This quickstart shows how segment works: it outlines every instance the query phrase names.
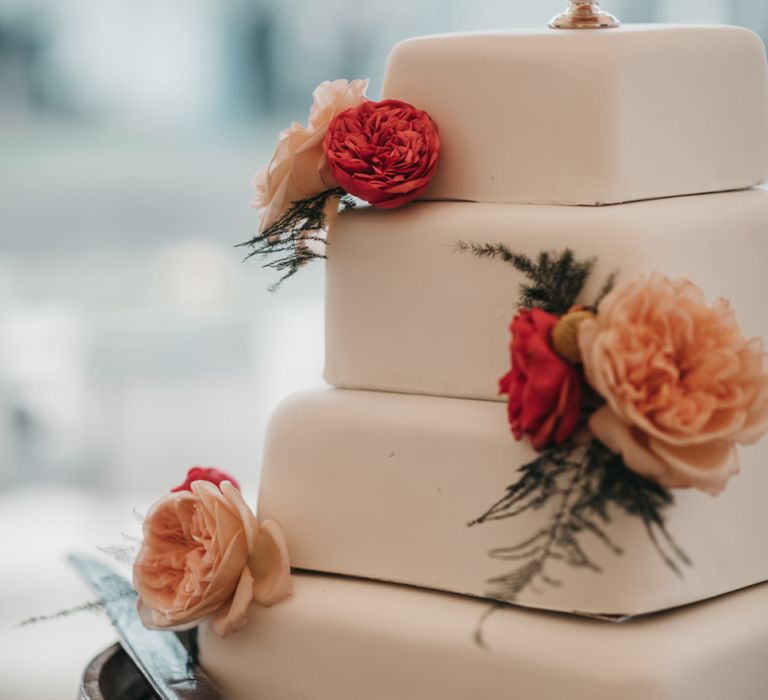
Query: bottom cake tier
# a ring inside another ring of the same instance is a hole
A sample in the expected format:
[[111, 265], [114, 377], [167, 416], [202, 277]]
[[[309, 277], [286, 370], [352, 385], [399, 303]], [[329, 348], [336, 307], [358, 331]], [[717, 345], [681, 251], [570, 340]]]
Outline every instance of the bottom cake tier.
[[[693, 700], [760, 700], [768, 696], [768, 583], [683, 608], [618, 623], [510, 607], [501, 608], [486, 616], [490, 605], [479, 600], [403, 586], [324, 575], [299, 574], [295, 578], [295, 593], [287, 601], [270, 608], [252, 606], [248, 627], [222, 640], [207, 623], [200, 628], [201, 663], [221, 686], [227, 700], [460, 700], [497, 700], [502, 697], [542, 700]], [[480, 629], [483, 645], [476, 640]]]

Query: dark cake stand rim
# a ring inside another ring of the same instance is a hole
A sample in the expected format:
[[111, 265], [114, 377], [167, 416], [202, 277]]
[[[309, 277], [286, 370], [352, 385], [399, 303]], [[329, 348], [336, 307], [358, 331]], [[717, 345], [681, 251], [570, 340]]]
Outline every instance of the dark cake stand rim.
[[118, 641], [101, 652], [91, 660], [83, 673], [80, 688], [80, 700], [152, 700], [156, 697]]

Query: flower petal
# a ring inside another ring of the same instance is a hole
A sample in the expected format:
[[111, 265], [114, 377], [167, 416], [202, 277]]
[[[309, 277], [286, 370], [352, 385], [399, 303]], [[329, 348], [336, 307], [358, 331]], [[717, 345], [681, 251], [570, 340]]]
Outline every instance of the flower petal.
[[250, 560], [249, 565], [254, 576], [253, 597], [260, 605], [270, 606], [282, 600], [291, 594], [293, 586], [291, 575], [287, 546], [282, 530], [277, 522], [273, 520], [266, 520], [261, 525], [255, 548]]
[[667, 467], [665, 463], [651, 451], [639, 433], [635, 432], [614, 413], [609, 406], [603, 406], [592, 415], [589, 420], [589, 427], [597, 439], [613, 452], [621, 455], [626, 465], [635, 472], [669, 487], [682, 484], [670, 483]]
[[249, 569], [244, 566], [236, 590], [229, 605], [222, 607], [214, 616], [212, 623], [215, 632], [222, 638], [244, 627], [247, 622], [247, 611], [253, 599], [253, 578]]
[[229, 482], [222, 482], [220, 488], [223, 495], [232, 508], [237, 512], [242, 523], [246, 538], [248, 552], [252, 552], [254, 548], [259, 528], [259, 524], [253, 512], [246, 503], [240, 491], [234, 485]]
[[722, 492], [731, 476], [739, 473], [739, 464], [734, 444], [724, 441], [717, 441], [703, 445], [686, 446], [682, 447], [662, 442], [652, 438], [649, 443], [652, 450], [675, 473], [677, 478], [687, 481], [687, 485], [698, 489], [715, 496]]

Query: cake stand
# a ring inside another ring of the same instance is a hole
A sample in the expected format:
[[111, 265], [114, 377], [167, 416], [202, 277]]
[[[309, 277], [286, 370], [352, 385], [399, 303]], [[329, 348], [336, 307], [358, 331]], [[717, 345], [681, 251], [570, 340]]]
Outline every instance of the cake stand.
[[156, 697], [147, 683], [123, 649], [120, 644], [116, 643], [96, 656], [87, 667], [83, 675], [80, 692], [80, 700], [152, 700]]

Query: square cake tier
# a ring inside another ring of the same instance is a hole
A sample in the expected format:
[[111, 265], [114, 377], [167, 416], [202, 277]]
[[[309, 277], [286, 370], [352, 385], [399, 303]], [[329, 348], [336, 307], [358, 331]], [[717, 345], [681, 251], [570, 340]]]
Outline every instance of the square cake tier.
[[633, 26], [597, 31], [540, 30], [430, 36], [404, 41], [393, 50], [386, 72], [383, 96], [411, 103], [428, 112], [439, 126], [443, 147], [440, 167], [424, 198], [516, 203], [593, 205], [742, 188], [756, 184], [768, 176], [768, 85], [764, 46], [756, 34], [737, 26]]
[[761, 586], [699, 605], [622, 625], [510, 608], [495, 612], [482, 625], [484, 647], [474, 639], [488, 606], [478, 601], [405, 587], [333, 577], [299, 574], [293, 598], [272, 608], [251, 607], [247, 628], [225, 639], [218, 638], [208, 622], [200, 630], [201, 662], [230, 700], [492, 700], [509, 697], [527, 700], [764, 700], [768, 687], [768, 586]]
[[512, 251], [536, 258], [542, 252], [572, 250], [578, 259], [597, 258], [596, 268], [582, 299], [590, 304], [608, 275], [616, 270], [619, 283], [636, 275], [658, 272], [673, 278], [686, 278], [701, 288], [709, 305], [721, 296], [731, 302], [746, 337], [768, 338], [768, 316], [763, 299], [768, 295], [765, 262], [768, 258], [768, 191], [757, 189], [737, 192], [646, 201], [619, 206], [573, 207], [458, 203], [421, 203], [392, 212], [364, 208], [341, 215], [330, 231], [327, 267], [325, 379], [333, 386], [484, 399], [498, 399], [498, 379], [510, 369], [509, 324], [517, 310], [520, 285], [526, 278], [506, 262], [457, 253], [457, 241], [507, 245]]
[[[499, 597], [499, 581], [525, 561], [525, 557], [505, 557], [503, 550], [524, 541], [538, 531], [550, 529], [562, 504], [556, 498], [514, 517], [468, 526], [521, 478], [520, 468], [538, 456], [528, 442], [516, 442], [510, 432], [503, 403], [374, 392], [324, 389], [291, 397], [274, 412], [268, 432], [259, 497], [259, 518], [278, 520], [284, 530], [294, 567], [389, 581], [481, 597]], [[648, 613], [694, 602], [768, 580], [768, 560], [760, 555], [768, 522], [765, 495], [768, 490], [768, 441], [741, 449], [742, 470], [718, 498], [691, 489], [674, 492], [675, 503], [664, 511], [667, 532], [691, 562], [673, 571], [659, 553], [673, 554], [671, 544], [657, 531], [649, 532], [642, 520], [612, 506], [606, 513], [602, 539], [597, 531], [584, 531], [578, 538], [593, 566], [574, 566], [558, 558], [546, 559], [541, 578], [514, 596], [518, 604], [563, 612], [621, 616]], [[545, 578], [560, 585], [544, 585]]]

